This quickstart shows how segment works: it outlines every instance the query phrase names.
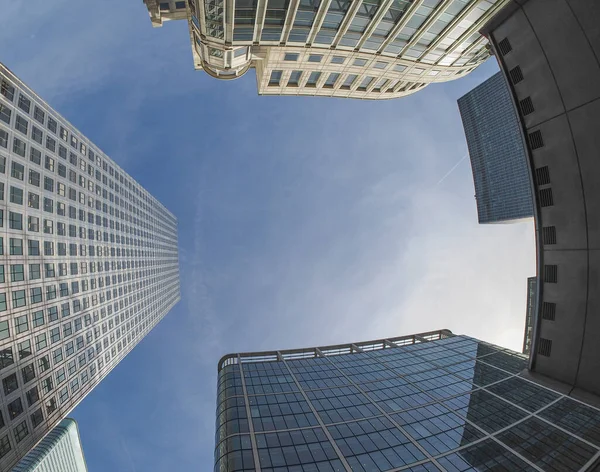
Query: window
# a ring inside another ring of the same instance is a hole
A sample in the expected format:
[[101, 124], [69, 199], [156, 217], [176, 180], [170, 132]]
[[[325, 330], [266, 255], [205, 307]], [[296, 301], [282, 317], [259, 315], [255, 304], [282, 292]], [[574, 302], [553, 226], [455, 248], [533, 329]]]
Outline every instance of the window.
[[[39, 218], [37, 217], [32, 216], [28, 216], [28, 230], [31, 232], [39, 232]], [[39, 247], [38, 245], [38, 249], [39, 251]]]
[[176, 1], [175, 4], [175, 8], [178, 9], [185, 9], [185, 1]]
[[11, 419], [12, 420], [19, 416], [23, 411], [23, 407], [21, 402], [21, 398], [17, 398], [17, 399], [10, 403], [8, 406], [9, 415]]
[[50, 330], [51, 343], [54, 343], [60, 341], [60, 331], [58, 327]]
[[23, 134], [27, 135], [28, 131], [28, 122], [26, 119], [19, 115], [17, 115], [15, 123], [15, 129]]
[[29, 173], [29, 183], [34, 186], [39, 187], [40, 185], [41, 177], [40, 173], [36, 172], [37, 171], [30, 170]]
[[12, 291], [12, 294], [13, 308], [18, 308], [26, 305], [26, 299], [25, 290], [15, 290], [17, 291]]
[[286, 53], [284, 56], [284, 61], [297, 61], [299, 57], [299, 54], [297, 53]]
[[49, 308], [48, 309], [48, 315], [49, 323], [58, 319], [58, 310], [56, 306], [54, 306]]
[[21, 369], [22, 373], [22, 379], [24, 384], [28, 383], [36, 377], [34, 365], [33, 363], [30, 364]]
[[17, 344], [18, 352], [19, 356], [19, 360], [21, 360], [31, 355], [32, 353], [31, 344], [30, 340], [25, 340]]
[[309, 54], [308, 62], [320, 63], [323, 57], [322, 55], [311, 54], [310, 56]]
[[[12, 348], [8, 347], [1, 350], [0, 351], [0, 369], [2, 369], [11, 365], [14, 363], [14, 360]], [[0, 422], [1, 424], [1, 419]]]
[[272, 70], [268, 85], [271, 86], [279, 86], [282, 74], [282, 70]]
[[4, 457], [11, 449], [10, 441], [8, 435], [6, 435], [0, 439], [0, 458]]
[[32, 125], [32, 139], [41, 145], [43, 142], [43, 135], [42, 131], [38, 128], [36, 126]]
[[38, 311], [34, 312], [32, 315], [32, 322], [34, 327], [42, 326], [45, 322], [43, 309]]
[[61, 404], [66, 402], [67, 401], [69, 396], [68, 389], [69, 388], [65, 387], [59, 391], [59, 399], [61, 403]]
[[[10, 255], [23, 255], [23, 252], [22, 239], [16, 238], [10, 238]], [[21, 228], [15, 228], [15, 227], [11, 225], [11, 228], [19, 229], [23, 229]]]
[[[17, 213], [13, 211], [8, 211], [8, 222], [10, 229], [23, 229], [23, 216], [21, 213]], [[23, 256], [23, 243], [20, 239], [10, 238], [10, 245], [11, 255]]]
[[366, 91], [369, 86], [370, 86], [374, 79], [375, 78], [371, 77], [367, 76], [368, 77], [365, 77], [358, 88], [359, 91]]
[[336, 64], [342, 64], [344, 63], [346, 58], [343, 56], [333, 56], [331, 60], [331, 63]]
[[289, 78], [287, 85], [288, 86], [293, 87], [297, 87], [299, 84], [300, 79], [302, 75], [302, 71], [292, 71]]
[[44, 177], [44, 189], [50, 192], [53, 192], [54, 190], [54, 181], [52, 178], [48, 177]]
[[7, 148], [8, 142], [8, 132], [0, 128], [0, 147]]
[[30, 293], [31, 303], [33, 304], [42, 302], [42, 291], [40, 287], [34, 287], [30, 289]]
[[46, 402], [46, 405], [47, 413], [50, 414], [56, 410], [56, 406], [57, 407], [55, 398], [52, 398]]
[[18, 163], [13, 161], [11, 167], [11, 177], [15, 178], [22, 181], [24, 180], [24, 166]]
[[5, 283], [5, 276], [4, 269], [4, 265], [0, 265], [0, 283]]
[[16, 333], [19, 334], [28, 330], [29, 329], [27, 315], [21, 315], [23, 316], [16, 317], [14, 321]]
[[54, 172], [55, 167], [55, 163], [54, 159], [48, 156], [45, 156], [45, 168], [50, 171], [53, 172]]
[[[20, 443], [29, 433], [27, 423], [28, 422], [24, 421], [18, 425], [14, 430], [15, 440], [16, 438], [17, 443]], [[20, 403], [20, 398], [19, 401]]]
[[[10, 336], [9, 327], [8, 321], [0, 321], [0, 340], [6, 339]], [[3, 308], [0, 308], [0, 311], [5, 311], [6, 309], [6, 294], [4, 293], [0, 293], [0, 301], [3, 297], [4, 301], [2, 302]]]
[[31, 102], [28, 98], [21, 94], [19, 94], [18, 106], [19, 108], [27, 113], [30, 113], [31, 106]]
[[[60, 137], [63, 141], [68, 142], [68, 132], [65, 128], [61, 126], [60, 129]], [[66, 150], [65, 151], [66, 153]]]
[[45, 112], [42, 110], [37, 106], [35, 106], [34, 109], [34, 119], [43, 125], [45, 120]]
[[366, 59], [357, 58], [356, 60], [355, 58], [353, 65], [358, 67], [362, 67], [366, 65], [367, 61]]
[[398, 72], [403, 72], [407, 68], [406, 66], [401, 64], [398, 64], [394, 66], [394, 70]]
[[55, 255], [54, 254], [54, 242], [50, 241], [44, 241], [44, 255], [49, 256]]
[[377, 69], [383, 69], [387, 68], [388, 64], [387, 62], [377, 61], [374, 66]]
[[47, 355], [44, 356], [38, 360], [38, 367], [41, 374], [50, 368], [49, 356]]
[[3, 379], [3, 383], [4, 393], [7, 396], [18, 389], [18, 382], [17, 377], [15, 373], [13, 373]]
[[21, 264], [15, 264], [10, 266], [11, 272], [11, 282], [19, 282], [24, 280], [24, 272], [23, 265]]
[[343, 89], [349, 90], [357, 79], [358, 75], [354, 74], [349, 74], [344, 81], [344, 82], [341, 87]]
[[36, 349], [38, 351], [47, 347], [47, 337], [45, 333], [43, 333], [35, 337]]
[[307, 87], [316, 87], [316, 85], [321, 75], [321, 72], [313, 71], [310, 75], [307, 81], [306, 86]]
[[56, 141], [52, 137], [48, 136], [46, 138], [46, 149], [48, 149], [50, 151], [55, 152], [56, 148]]
[[32, 146], [30, 149], [30, 161], [34, 163], [35, 164], [40, 165], [41, 161], [41, 151], [40, 151]]
[[62, 346], [53, 352], [53, 361], [55, 365], [61, 362], [62, 362], [63, 358]]
[[57, 295], [56, 292], [56, 285], [46, 286], [46, 300], [51, 300], [55, 299]]
[[332, 88], [336, 85], [335, 84], [340, 76], [340, 73], [331, 72], [325, 82], [324, 87], [327, 88]]
[[11, 109], [7, 107], [4, 105], [0, 104], [0, 120], [10, 125], [10, 122], [12, 113]]
[[30, 273], [30, 277], [28, 277], [32, 280], [36, 280], [41, 278], [40, 264], [31, 264], [29, 265]]
[[13, 203], [21, 205], [23, 204], [23, 190], [17, 187], [10, 186], [10, 202]]
[[41, 408], [39, 408], [30, 416], [31, 418], [32, 423], [34, 427], [35, 428], [40, 425], [43, 421], [43, 413]]
[[160, 10], [163, 11], [169, 11], [169, 3], [167, 2], [162, 2], [158, 5], [160, 5]]
[[53, 118], [49, 116], [47, 126], [48, 128], [51, 132], [56, 133], [57, 131], [57, 122]]
[[0, 85], [0, 94], [2, 95], [10, 101], [12, 102], [14, 98], [15, 88], [11, 85], [4, 79], [2, 79], [2, 81]]

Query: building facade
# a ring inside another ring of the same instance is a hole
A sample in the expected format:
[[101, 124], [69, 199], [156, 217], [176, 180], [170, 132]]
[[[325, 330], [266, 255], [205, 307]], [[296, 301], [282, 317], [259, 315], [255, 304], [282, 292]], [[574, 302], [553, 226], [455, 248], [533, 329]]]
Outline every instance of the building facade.
[[528, 355], [530, 354], [533, 334], [536, 306], [536, 297], [537, 277], [529, 277], [527, 280], [527, 299], [525, 328], [524, 335], [523, 348], [522, 353]]
[[177, 220], [172, 214], [115, 163], [6, 68], [0, 64], [0, 263], [0, 470], [8, 470], [73, 409], [166, 314], [180, 298], [177, 243]]
[[258, 93], [266, 95], [299, 95], [370, 99], [396, 98], [411, 94], [434, 82], [444, 82], [464, 76], [490, 56], [486, 40], [477, 31], [510, 0], [237, 0], [204, 0], [170, 1], [144, 0], [154, 26], [160, 26], [165, 19], [181, 18], [184, 5], [193, 55], [194, 67], [220, 79], [236, 79], [253, 67], [256, 71]]
[[13, 468], [11, 472], [87, 472], [87, 468], [80, 439], [77, 423], [72, 418], [66, 418], [59, 423], [52, 431]]
[[532, 342], [530, 366], [533, 375], [562, 384], [564, 389], [581, 398], [600, 395], [600, 319], [597, 314], [600, 303], [599, 277], [600, 271], [600, 185], [600, 90], [600, 2], [593, 0], [514, 0], [481, 31], [487, 36], [510, 89], [512, 99], [518, 112], [520, 125], [527, 147], [528, 164], [534, 185], [538, 284], [536, 296], [536, 312]]
[[521, 375], [529, 363], [526, 356], [464, 336], [454, 336], [449, 330], [360, 343], [297, 350], [227, 355], [219, 361], [215, 462], [214, 472], [260, 471], [265, 472], [366, 472], [398, 470], [419, 471], [528, 471], [587, 470], [600, 456], [600, 410], [532, 382]]
[[458, 103], [467, 141], [473, 176], [478, 217], [479, 223], [508, 223], [533, 218], [533, 203], [531, 185], [525, 146], [517, 114], [514, 107], [508, 86], [502, 74], [499, 72], [459, 99]]

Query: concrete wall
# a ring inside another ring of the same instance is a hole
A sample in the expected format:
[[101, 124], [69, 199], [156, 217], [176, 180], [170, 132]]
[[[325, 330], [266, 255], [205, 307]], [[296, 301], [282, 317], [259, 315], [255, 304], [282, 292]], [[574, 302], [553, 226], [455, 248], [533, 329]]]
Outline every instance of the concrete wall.
[[[536, 131], [541, 132], [544, 145], [536, 150], [529, 140], [529, 156], [536, 197], [536, 228], [538, 232], [538, 263], [539, 291], [538, 316], [531, 356], [531, 370], [570, 385], [575, 391], [582, 389], [600, 396], [600, 0], [514, 0], [511, 4], [484, 28], [483, 33], [490, 38], [499, 63], [510, 84], [526, 137]], [[535, 182], [536, 170], [548, 166], [551, 183], [542, 185]], [[554, 202], [552, 206], [542, 206], [540, 194], [541, 189], [551, 189]], [[525, 115], [518, 103], [529, 96], [535, 111]], [[557, 265], [557, 283], [544, 280], [549, 265]], [[543, 232], [553, 225], [556, 231], [556, 242], [544, 241]], [[555, 304], [555, 320], [549, 320], [542, 316], [549, 303]], [[515, 83], [509, 72], [519, 66], [524, 79]], [[544, 339], [552, 342], [550, 356], [543, 355]], [[511, 51], [506, 53], [506, 47], [505, 39], [509, 40]]]

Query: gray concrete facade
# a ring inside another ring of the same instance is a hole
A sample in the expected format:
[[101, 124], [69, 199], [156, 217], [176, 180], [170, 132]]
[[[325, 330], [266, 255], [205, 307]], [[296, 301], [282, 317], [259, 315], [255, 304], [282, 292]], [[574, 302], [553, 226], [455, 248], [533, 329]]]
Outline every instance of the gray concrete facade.
[[600, 170], [600, 2], [593, 0], [514, 0], [483, 29], [482, 33], [488, 37], [503, 72], [510, 85], [528, 145], [530, 176], [534, 187], [538, 273], [537, 309], [530, 362], [531, 376], [561, 382], [570, 395], [584, 397], [600, 395], [600, 310], [600, 187], [597, 182]]

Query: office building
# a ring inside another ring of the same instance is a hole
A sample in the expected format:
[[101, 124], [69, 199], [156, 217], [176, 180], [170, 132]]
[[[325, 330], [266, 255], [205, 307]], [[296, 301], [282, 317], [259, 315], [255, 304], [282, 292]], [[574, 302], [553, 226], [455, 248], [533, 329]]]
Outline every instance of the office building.
[[527, 297], [525, 329], [524, 334], [523, 348], [522, 353], [528, 355], [530, 354], [535, 316], [535, 310], [537, 278], [535, 277], [529, 277], [527, 280]]
[[166, 314], [180, 298], [177, 243], [177, 220], [172, 214], [114, 162], [7, 69], [0, 64], [0, 252], [3, 256], [0, 269], [0, 470], [8, 470], [73, 409]]
[[13, 468], [11, 472], [87, 472], [87, 468], [80, 440], [77, 424], [72, 418], [66, 418], [56, 427]]
[[502, 74], [499, 72], [459, 99], [458, 103], [467, 141], [473, 176], [478, 217], [479, 223], [504, 223], [520, 221], [533, 218], [533, 204], [530, 179], [525, 148], [519, 122], [508, 87]]
[[526, 144], [528, 163], [534, 183], [537, 266], [536, 310], [531, 349], [530, 369], [539, 379], [560, 382], [565, 390], [582, 398], [600, 394], [600, 327], [598, 313], [600, 302], [599, 278], [600, 216], [600, 90], [600, 2], [593, 0], [514, 0], [481, 30], [488, 37], [503, 74], [510, 87], [511, 97], [519, 115], [520, 128]]
[[227, 355], [219, 361], [215, 462], [214, 472], [263, 471], [371, 472], [395, 470], [428, 471], [500, 470], [504, 471], [579, 470], [590, 465], [600, 457], [600, 410], [530, 381], [521, 375], [528, 363], [527, 356], [464, 336], [454, 336], [449, 330], [359, 343], [295, 350]]
[[238, 78], [251, 69], [255, 69], [259, 94], [343, 97], [362, 99], [384, 99], [401, 97], [414, 93], [431, 83], [447, 81], [463, 77], [489, 57], [488, 41], [477, 32], [508, 0], [333, 0], [205, 0], [169, 1], [144, 0], [149, 12], [153, 26], [160, 26], [166, 19], [187, 18], [195, 70], [203, 70], [213, 77], [226, 80]]

